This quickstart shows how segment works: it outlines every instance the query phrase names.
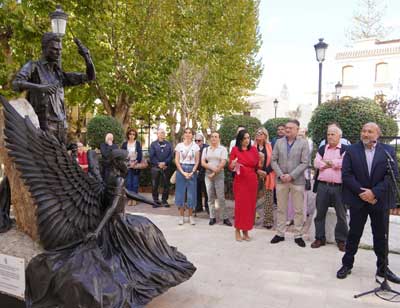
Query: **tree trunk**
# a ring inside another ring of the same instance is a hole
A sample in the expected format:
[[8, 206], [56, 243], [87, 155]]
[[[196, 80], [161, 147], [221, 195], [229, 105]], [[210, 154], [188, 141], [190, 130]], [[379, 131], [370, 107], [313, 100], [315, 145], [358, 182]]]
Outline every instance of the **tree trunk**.
[[15, 167], [15, 165], [7, 153], [4, 142], [4, 121], [3, 112], [1, 109], [0, 114], [0, 162], [4, 164], [5, 170], [5, 174], [9, 179], [11, 191], [11, 202], [16, 220], [17, 228], [30, 236], [34, 240], [39, 239], [38, 235], [36, 211], [36, 206], [33, 201], [31, 195], [20, 176], [20, 172]]

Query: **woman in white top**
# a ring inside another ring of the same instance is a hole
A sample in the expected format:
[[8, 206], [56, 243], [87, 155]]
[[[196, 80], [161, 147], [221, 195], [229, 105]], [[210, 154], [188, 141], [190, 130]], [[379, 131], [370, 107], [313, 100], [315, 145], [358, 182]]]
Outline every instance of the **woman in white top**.
[[196, 171], [199, 164], [199, 153], [200, 149], [198, 145], [193, 142], [193, 131], [189, 128], [184, 129], [184, 141], [178, 144], [175, 149], [175, 161], [177, 169], [176, 177], [175, 198], [175, 203], [178, 207], [180, 212], [179, 225], [183, 225], [184, 221], [185, 199], [185, 192], [187, 192], [187, 206], [189, 213], [189, 218], [190, 224], [194, 225], [195, 223], [192, 214], [193, 210], [196, 206], [197, 186], [197, 178]]

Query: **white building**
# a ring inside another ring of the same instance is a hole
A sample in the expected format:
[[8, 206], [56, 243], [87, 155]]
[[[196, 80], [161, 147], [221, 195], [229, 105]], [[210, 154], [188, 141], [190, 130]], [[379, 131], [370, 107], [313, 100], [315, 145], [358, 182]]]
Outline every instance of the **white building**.
[[355, 42], [353, 46], [338, 52], [335, 57], [336, 79], [342, 83], [341, 97], [364, 97], [373, 98], [377, 95], [383, 95], [388, 99], [392, 99], [399, 98], [400, 92], [400, 40], [381, 41], [374, 39], [368, 39]]

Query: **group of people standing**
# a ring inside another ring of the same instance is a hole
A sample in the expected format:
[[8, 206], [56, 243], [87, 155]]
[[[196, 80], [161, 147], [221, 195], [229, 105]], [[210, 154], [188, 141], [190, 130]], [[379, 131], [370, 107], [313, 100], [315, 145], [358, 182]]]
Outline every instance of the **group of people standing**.
[[[167, 141], [165, 129], [158, 129], [157, 140], [150, 145], [149, 156], [151, 170], [153, 207], [168, 207], [169, 187], [171, 175], [171, 165], [174, 159], [176, 166], [175, 183], [175, 203], [179, 210], [179, 225], [185, 224], [185, 212], [187, 209], [189, 223], [195, 226], [194, 213], [205, 210], [209, 213], [209, 226], [217, 223], [217, 203], [219, 210], [219, 218], [223, 225], [232, 226], [225, 204], [225, 171], [226, 164], [233, 177], [235, 240], [240, 241], [251, 241], [249, 233], [255, 223], [257, 198], [261, 195], [264, 216], [263, 221], [264, 228], [271, 229], [274, 225], [273, 207], [276, 203], [276, 233], [270, 243], [275, 244], [285, 240], [289, 207], [293, 207], [294, 241], [300, 247], [306, 246], [302, 235], [307, 213], [306, 198], [307, 182], [312, 177], [310, 172], [312, 145], [301, 130], [298, 120], [290, 120], [277, 127], [277, 136], [270, 141], [268, 131], [263, 127], [257, 129], [253, 140], [244, 126], [238, 126], [236, 138], [231, 141], [229, 153], [220, 142], [219, 132], [211, 132], [210, 143], [206, 144], [202, 135], [195, 135], [191, 128], [185, 128], [182, 142], [178, 143], [175, 148]], [[316, 249], [326, 245], [325, 226], [326, 215], [329, 207], [335, 207], [337, 222], [334, 232], [338, 249], [345, 253], [342, 260], [342, 266], [337, 273], [337, 278], [345, 279], [353, 267], [354, 259], [367, 217], [370, 216], [373, 235], [374, 250], [377, 256], [377, 275], [383, 276], [385, 272], [385, 236], [384, 209], [393, 206], [393, 201], [388, 195], [389, 188], [386, 164], [389, 155], [395, 172], [398, 175], [397, 163], [393, 147], [377, 142], [381, 132], [377, 123], [366, 123], [363, 127], [360, 136], [360, 142], [353, 145], [342, 136], [342, 130], [336, 122], [328, 125], [326, 138], [319, 145], [313, 164], [315, 170], [313, 191], [316, 195], [315, 238], [310, 247]], [[126, 181], [126, 188], [138, 193], [140, 170], [147, 167], [135, 129], [128, 129], [126, 139], [121, 148], [129, 152], [129, 171]], [[103, 177], [107, 178], [108, 166], [108, 155], [119, 146], [113, 143], [113, 134], [107, 134], [101, 149], [103, 160]], [[85, 172], [88, 166], [81, 149], [83, 145], [78, 143], [78, 160]], [[400, 278], [387, 268], [386, 275], [391, 282], [400, 283]], [[163, 182], [163, 191], [159, 200], [159, 185]], [[350, 224], [347, 223], [347, 212], [350, 208]], [[205, 203], [203, 208], [203, 194]]]

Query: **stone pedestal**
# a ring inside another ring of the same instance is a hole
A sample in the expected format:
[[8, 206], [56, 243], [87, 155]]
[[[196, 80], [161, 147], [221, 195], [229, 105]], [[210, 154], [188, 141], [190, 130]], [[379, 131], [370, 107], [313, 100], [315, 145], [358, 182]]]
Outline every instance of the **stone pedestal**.
[[[394, 252], [400, 253], [400, 216], [394, 215], [390, 215], [389, 232], [389, 251]], [[334, 230], [337, 222], [335, 209], [330, 207], [327, 213], [325, 229], [326, 235], [326, 239], [328, 243], [335, 243]], [[369, 217], [368, 218], [364, 228], [363, 234], [360, 241], [360, 247], [369, 249], [373, 247], [373, 239], [372, 234], [371, 223]], [[313, 241], [315, 238], [315, 225], [313, 221], [312, 222], [308, 234], [310, 240]], [[348, 221], [349, 223], [349, 215], [347, 215]], [[316, 214], [315, 212], [314, 218]]]

